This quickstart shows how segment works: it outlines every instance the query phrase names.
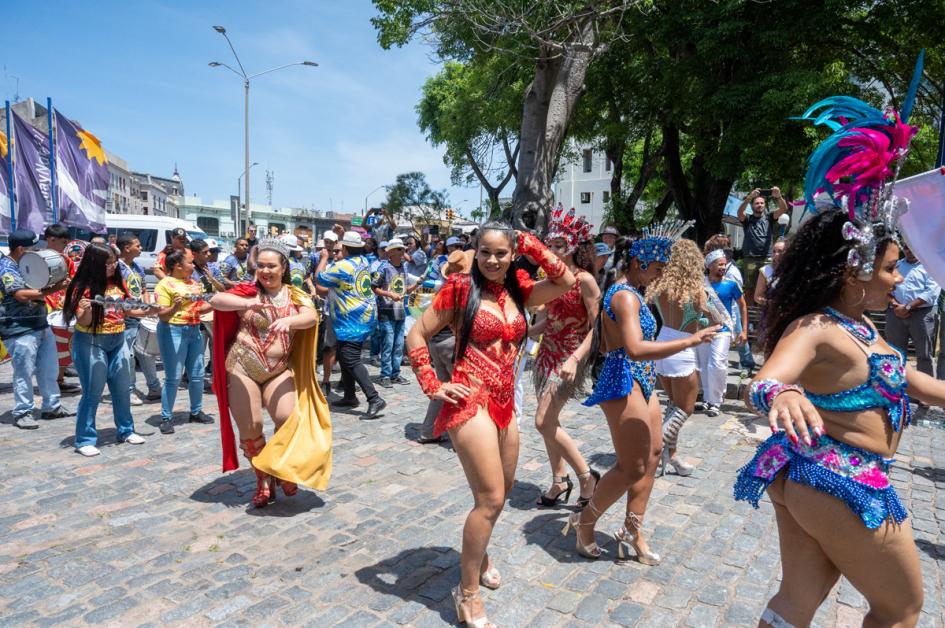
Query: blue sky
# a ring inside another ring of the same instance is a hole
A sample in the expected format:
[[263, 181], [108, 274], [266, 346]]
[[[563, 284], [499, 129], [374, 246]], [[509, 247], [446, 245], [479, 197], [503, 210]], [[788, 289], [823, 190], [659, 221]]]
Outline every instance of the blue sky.
[[[381, 50], [369, 20], [376, 13], [370, 1], [287, 0], [253, 1], [94, 0], [90, 2], [56, 2], [48, 9], [31, 2], [14, 2], [3, 11], [7, 32], [16, 35], [1, 57], [3, 98], [12, 100], [18, 86], [21, 99], [30, 96], [43, 103], [50, 95], [56, 108], [98, 136], [107, 149], [125, 159], [134, 170], [169, 176], [177, 162], [187, 193], [208, 200], [234, 195], [243, 164], [243, 91], [241, 79], [223, 68], [209, 68], [213, 59], [236, 65], [224, 38], [212, 30], [212, 24], [224, 25], [249, 74], [305, 58], [320, 63], [319, 68], [293, 67], [254, 80], [250, 97], [250, 161], [260, 162], [252, 171], [252, 202], [265, 202], [265, 169], [274, 171], [273, 205], [357, 210], [363, 206], [365, 195], [378, 186], [392, 183], [398, 173], [420, 169], [435, 188], [448, 188], [451, 203], [467, 211], [479, 204], [479, 189], [453, 189], [439, 150], [428, 145], [416, 124], [415, 106], [424, 80], [438, 71], [429, 48], [417, 42], [403, 49]], [[383, 189], [371, 195], [370, 204], [377, 205], [384, 197]]]

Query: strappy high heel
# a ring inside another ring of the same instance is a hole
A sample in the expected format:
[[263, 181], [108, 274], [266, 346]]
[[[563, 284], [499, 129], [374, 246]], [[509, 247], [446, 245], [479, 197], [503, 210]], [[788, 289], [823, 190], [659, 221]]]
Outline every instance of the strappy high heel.
[[[659, 554], [650, 550], [643, 551], [640, 546], [640, 541], [639, 534], [643, 524], [642, 518], [638, 514], [630, 512], [625, 519], [624, 526], [617, 531], [614, 535], [618, 548], [618, 559], [623, 560], [627, 558], [624, 552], [624, 543], [630, 545], [635, 551], [637, 560], [644, 565], [653, 566], [659, 565], [661, 560]], [[631, 526], [637, 533], [630, 532]]]
[[[257, 480], [256, 491], [252, 499], [252, 504], [257, 508], [261, 508], [275, 501], [276, 497], [275, 492], [275, 479], [271, 476], [253, 467]], [[266, 443], [264, 435], [254, 439], [240, 440], [240, 447], [249, 461], [251, 466], [253, 458], [259, 454]]]
[[480, 574], [480, 585], [493, 590], [497, 589], [501, 586], [502, 580], [501, 575], [497, 568], [493, 565], [490, 565], [488, 569]]
[[671, 455], [668, 448], [664, 448], [654, 477], [660, 477], [667, 473], [670, 466], [677, 475], [683, 477], [687, 477], [693, 475], [694, 467], [685, 463], [676, 455]]
[[600, 472], [588, 466], [588, 470], [576, 476], [579, 481], [581, 481], [588, 477], [593, 477], [595, 481], [593, 490], [591, 490], [591, 495], [588, 497], [579, 497], [576, 502], [576, 506], [581, 510], [588, 505], [594, 493], [601, 478]]
[[555, 507], [560, 503], [567, 503], [574, 486], [572, 481], [568, 475], [562, 476], [553, 476], [553, 485], [565, 484], [566, 488], [555, 495], [553, 499], [542, 493], [536, 503], [536, 504], [543, 507]]
[[478, 591], [470, 593], [462, 589], [462, 585], [455, 587], [452, 591], [452, 595], [454, 600], [458, 623], [463, 623], [474, 628], [496, 628], [495, 624], [489, 621], [488, 617], [484, 615], [474, 619], [470, 617], [464, 606], [467, 602], [477, 599], [482, 599]]
[[[592, 523], [585, 523], [580, 521], [581, 512], [575, 512], [569, 516], [562, 531], [562, 535], [567, 536], [571, 528], [574, 528], [576, 537], [575, 549], [578, 554], [584, 557], [592, 559], [596, 559], [600, 557], [602, 552], [599, 546], [594, 541], [587, 545], [582, 544], [577, 530], [582, 526], [595, 525], [596, 521]], [[600, 514], [589, 501], [587, 506], [595, 517], [599, 518]]]

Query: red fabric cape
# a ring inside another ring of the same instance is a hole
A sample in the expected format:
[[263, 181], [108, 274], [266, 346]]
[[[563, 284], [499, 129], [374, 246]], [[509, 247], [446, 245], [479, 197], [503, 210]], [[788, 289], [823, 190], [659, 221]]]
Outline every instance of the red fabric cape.
[[[212, 342], [213, 380], [213, 389], [218, 401], [220, 432], [221, 432], [224, 472], [237, 469], [239, 466], [236, 443], [228, 404], [226, 360], [227, 352], [235, 339], [239, 328], [239, 313], [235, 311], [214, 311]], [[242, 283], [225, 292], [248, 298], [257, 296], [257, 286], [253, 283]]]

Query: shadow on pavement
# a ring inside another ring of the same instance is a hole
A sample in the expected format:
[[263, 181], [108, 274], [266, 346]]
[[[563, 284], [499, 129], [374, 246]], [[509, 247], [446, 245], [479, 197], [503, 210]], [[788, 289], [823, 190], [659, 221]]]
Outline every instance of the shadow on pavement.
[[945, 560], [945, 545], [935, 543], [922, 539], [917, 539], [915, 542], [917, 547], [931, 557], [939, 561]]
[[449, 624], [455, 624], [456, 618], [450, 589], [459, 584], [459, 571], [460, 555], [455, 549], [444, 547], [421, 547], [401, 551], [396, 555], [370, 566], [364, 567], [356, 571], [355, 575], [361, 583], [365, 584], [379, 593], [396, 596], [405, 601], [419, 603], [438, 613], [443, 621]]
[[945, 469], [940, 469], [935, 467], [923, 466], [912, 467], [911, 472], [914, 474], [930, 480], [938, 484], [945, 483]]
[[292, 517], [324, 507], [325, 503], [316, 493], [300, 486], [297, 495], [290, 497], [285, 496], [280, 487], [276, 486], [277, 496], [276, 501], [262, 508], [256, 508], [250, 503], [255, 489], [255, 474], [251, 468], [245, 468], [221, 476], [199, 488], [191, 494], [190, 499], [204, 503], [218, 503], [230, 507], [241, 507], [246, 509], [247, 514], [254, 516]]
[[[561, 534], [567, 518], [572, 511], [556, 511], [536, 516], [524, 524], [522, 531], [528, 544], [540, 546], [551, 558], [560, 563], [579, 563], [588, 562], [588, 559], [582, 557], [575, 552], [575, 533], [573, 529], [565, 536]], [[603, 551], [602, 559], [608, 558], [608, 549], [613, 547], [613, 538], [600, 530], [596, 530], [595, 539]]]
[[[420, 429], [423, 423], [417, 422], [406, 423], [404, 427], [404, 439], [412, 441], [417, 441], [420, 436]], [[449, 436], [443, 433], [441, 442], [425, 443], [425, 445], [434, 446], [439, 446], [451, 450], [453, 449]]]
[[516, 480], [515, 481], [509, 495], [509, 505], [519, 510], [540, 510], [536, 502], [543, 489], [533, 483]]

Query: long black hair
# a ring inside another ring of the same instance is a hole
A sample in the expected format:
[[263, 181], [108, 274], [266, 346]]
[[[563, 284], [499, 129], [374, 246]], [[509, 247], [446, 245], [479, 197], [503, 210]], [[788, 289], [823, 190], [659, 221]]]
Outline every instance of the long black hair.
[[[481, 306], [481, 293], [488, 281], [479, 269], [478, 261], [474, 259], [471, 270], [471, 279], [465, 309], [455, 328], [461, 330], [456, 347], [455, 355], [459, 357], [464, 355], [469, 343], [474, 319]], [[524, 317], [525, 307], [525, 298], [518, 281], [514, 267], [510, 265], [504, 280], [504, 287], [515, 303], [519, 311]], [[514, 248], [516, 238], [514, 229], [507, 223], [500, 221], [491, 221], [486, 223], [479, 229], [473, 249], [478, 251], [479, 241], [484, 233], [492, 231], [498, 232], [507, 238], [510, 244], [510, 248]]]
[[[786, 329], [794, 320], [823, 308], [833, 301], [842, 290], [848, 270], [847, 260], [850, 251], [856, 242], [843, 239], [842, 226], [851, 219], [845, 211], [838, 209], [830, 209], [818, 213], [806, 221], [790, 239], [770, 283], [769, 295], [765, 310], [765, 354], [770, 355]], [[881, 226], [874, 226], [873, 230], [876, 241], [876, 259], [881, 259], [894, 237]], [[852, 221], [859, 229], [864, 225], [857, 221]]]
[[[66, 291], [63, 309], [64, 322], [67, 326], [75, 317], [78, 304], [88, 290], [89, 294], [87, 298], [92, 299], [97, 296], [104, 296], [108, 284], [112, 283], [121, 287], [126, 297], [130, 297], [121, 275], [120, 268], [117, 262], [111, 276], [106, 276], [106, 268], [109, 258], [117, 257], [110, 246], [98, 244], [89, 244], [85, 249], [80, 263]], [[101, 306], [92, 304], [92, 323], [90, 328], [96, 334], [102, 323], [104, 316], [104, 310]]]

